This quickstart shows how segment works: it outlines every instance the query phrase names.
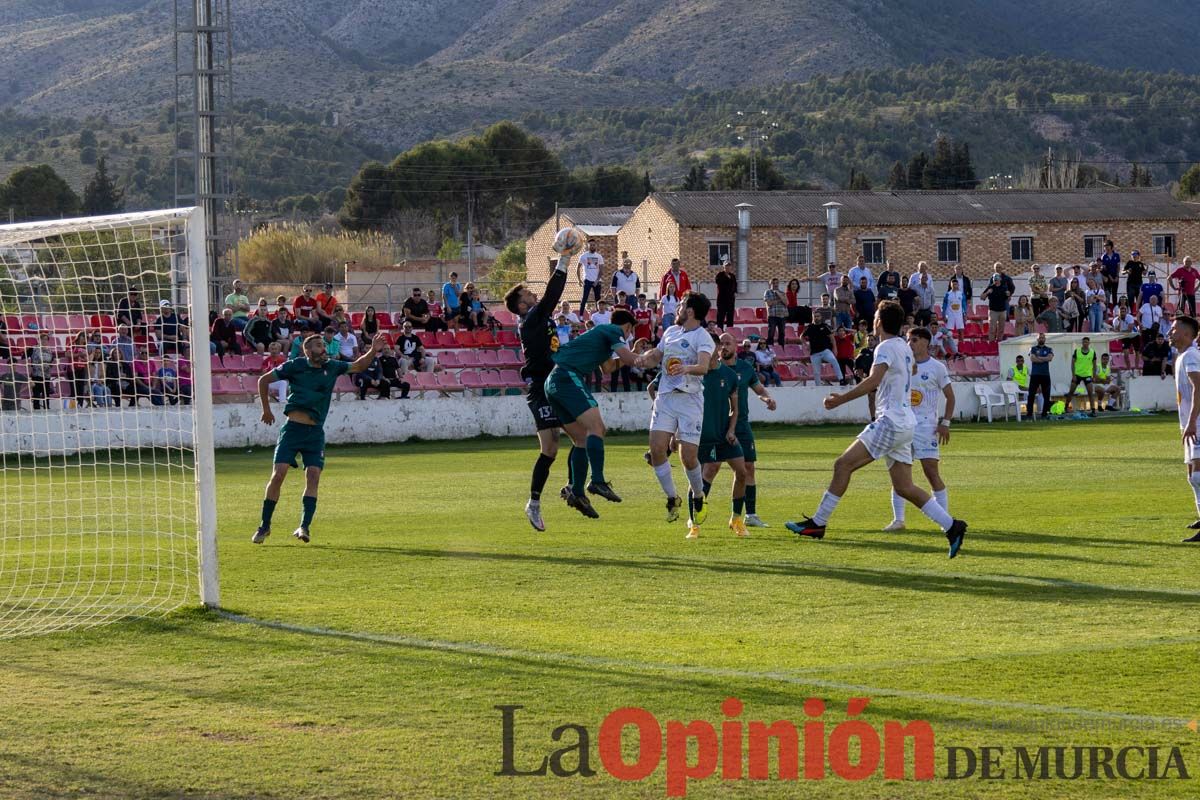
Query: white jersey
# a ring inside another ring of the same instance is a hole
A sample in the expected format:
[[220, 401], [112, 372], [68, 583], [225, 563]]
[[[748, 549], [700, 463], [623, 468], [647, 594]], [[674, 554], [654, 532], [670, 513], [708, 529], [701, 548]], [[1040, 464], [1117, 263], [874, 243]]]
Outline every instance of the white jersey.
[[702, 393], [702, 376], [686, 375], [673, 376], [669, 374], [669, 365], [677, 359], [684, 367], [699, 365], [701, 358], [709, 359], [715, 350], [715, 343], [706, 329], [701, 327], [689, 331], [678, 325], [671, 325], [664, 334], [658, 348], [663, 354], [659, 387], [660, 394], [676, 391], [688, 393]]
[[892, 337], [881, 342], [875, 349], [873, 366], [882, 364], [888, 367], [884, 377], [876, 391], [876, 418], [889, 417], [898, 427], [911, 429], [915, 427], [916, 421], [911, 404], [913, 354], [907, 342], [899, 337]]
[[593, 253], [589, 251], [585, 251], [579, 257], [579, 262], [582, 267], [585, 280], [594, 282], [598, 281], [604, 264], [604, 257], [598, 253]]
[[964, 311], [964, 293], [960, 290], [948, 290], [944, 296], [946, 303], [946, 310], [947, 314], [957, 314], [961, 315]]
[[1177, 357], [1174, 368], [1177, 393], [1178, 411], [1181, 430], [1186, 429], [1196, 399], [1192, 394], [1192, 387], [1189, 377], [1189, 373], [1200, 372], [1200, 350], [1190, 346]]
[[950, 384], [950, 377], [946, 366], [938, 359], [930, 358], [923, 362], [916, 362], [916, 374], [912, 377], [910, 402], [919, 427], [934, 425], [938, 418], [939, 400], [943, 395], [944, 388]]

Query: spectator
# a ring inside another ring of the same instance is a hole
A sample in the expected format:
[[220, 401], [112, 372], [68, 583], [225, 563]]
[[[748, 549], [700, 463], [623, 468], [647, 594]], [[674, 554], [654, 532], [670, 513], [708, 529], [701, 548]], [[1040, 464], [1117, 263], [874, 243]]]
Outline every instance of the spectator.
[[822, 382], [821, 367], [823, 363], [829, 363], [838, 381], [844, 385], [843, 376], [841, 369], [833, 349], [832, 333], [826, 323], [822, 321], [814, 320], [814, 322], [806, 327], [802, 337], [808, 341], [810, 346], [810, 359], [813, 369], [814, 377], [817, 383]]
[[1031, 295], [1031, 303], [1033, 314], [1035, 318], [1048, 306], [1049, 286], [1046, 277], [1042, 275], [1040, 264], [1032, 264], [1032, 274], [1029, 280], [1029, 287]]
[[[267, 357], [264, 364], [264, 373], [269, 372], [286, 363], [287, 358], [283, 353], [283, 342], [276, 340], [269, 345]], [[286, 402], [287, 380], [272, 381], [268, 386], [268, 391], [273, 391], [281, 404]]]
[[1137, 249], [1130, 253], [1130, 260], [1125, 264], [1122, 274], [1126, 276], [1126, 294], [1130, 308], [1140, 308], [1141, 302], [1141, 288], [1147, 267], [1140, 259], [1140, 253]]
[[359, 342], [357, 337], [350, 329], [348, 322], [342, 321], [339, 325], [334, 338], [337, 343], [339, 348], [337, 358], [344, 361], [352, 361], [356, 360], [359, 354]]
[[53, 370], [56, 359], [56, 354], [47, 332], [41, 332], [36, 344], [26, 350], [25, 356], [28, 367], [28, 374], [32, 404], [34, 410], [41, 408], [49, 409], [49, 398], [53, 393], [52, 388]]
[[841, 283], [834, 292], [835, 322], [838, 327], [849, 327], [853, 325], [854, 290], [852, 286], [848, 275], [843, 275]]
[[[632, 270], [633, 264], [632, 259], [624, 258], [620, 269], [614, 272], [611, 285], [614, 295], [620, 292], [625, 292], [630, 310], [638, 308], [638, 294], [640, 290], [640, 277]], [[720, 295], [718, 291], [718, 309], [720, 300]], [[722, 274], [718, 273], [718, 280]], [[718, 290], [721, 284], [718, 283]], [[732, 320], [732, 313], [730, 319]]]
[[892, 270], [881, 273], [878, 283], [878, 300], [896, 299], [901, 287], [901, 277], [898, 271]]
[[827, 268], [827, 272], [821, 276], [825, 287], [825, 291], [832, 297], [838, 287], [842, 285], [842, 280], [843, 276], [837, 269], [836, 263], [830, 262]]
[[422, 290], [418, 288], [413, 288], [410, 298], [406, 299], [402, 307], [402, 311], [405, 321], [411, 324], [411, 328], [432, 331], [446, 330], [447, 326], [443, 320], [432, 316], [428, 303], [422, 296]]
[[980, 296], [988, 301], [989, 313], [989, 319], [988, 340], [992, 342], [999, 341], [1002, 337], [1008, 313], [1010, 294], [1000, 273], [996, 272], [992, 276], [991, 280]]
[[130, 407], [136, 406], [139, 397], [150, 395], [149, 386], [135, 374], [130, 361], [124, 360], [121, 348], [113, 348], [105, 371], [106, 383], [110, 396], [116, 400], [115, 405], [120, 405], [122, 400], [127, 400]]
[[375, 336], [379, 333], [380, 328], [376, 310], [373, 305], [368, 305], [365, 310], [363, 318], [359, 327], [362, 341], [367, 342], [373, 341]]
[[126, 297], [121, 299], [118, 304], [115, 315], [115, 319], [118, 325], [123, 324], [129, 326], [132, 331], [139, 335], [146, 335], [147, 331], [145, 315], [138, 287], [130, 287]]
[[444, 319], [454, 321], [460, 316], [460, 308], [462, 287], [458, 282], [458, 272], [451, 272], [448, 281], [443, 284], [441, 291], [444, 305], [443, 310]]
[[90, 353], [95, 350], [99, 350], [106, 354], [108, 349], [103, 343], [102, 334], [98, 331], [92, 331], [87, 337], [86, 347], [90, 359]]
[[305, 284], [302, 288], [301, 293], [294, 298], [292, 305], [292, 312], [295, 319], [295, 324], [298, 329], [304, 331], [320, 331], [320, 325], [316, 310], [318, 303], [312, 296], [313, 290], [311, 286]]
[[338, 304], [333, 283], [325, 282], [322, 292], [318, 293], [315, 299], [316, 303], [314, 310], [322, 328], [328, 327], [332, 324], [336, 324], [334, 317], [334, 312]]
[[603, 256], [597, 252], [598, 242], [593, 239], [589, 239], [586, 251], [579, 255], [579, 265], [583, 272], [584, 280], [583, 294], [580, 306], [580, 313], [582, 314], [590, 293], [594, 291], [595, 300], [599, 301], [601, 296], [604, 262]]
[[973, 288], [969, 277], [965, 275], [961, 264], [955, 264], [953, 277], [957, 280], [959, 288], [963, 292], [964, 302], [964, 310], [970, 309], [973, 298]]
[[1014, 310], [1015, 335], [1019, 336], [1029, 334], [1035, 332], [1035, 314], [1029, 298], [1025, 295], [1021, 295]]
[[1156, 295], [1150, 295], [1148, 301], [1142, 305], [1139, 311], [1143, 347], [1153, 341], [1158, 333], [1165, 333], [1163, 322], [1163, 310], [1159, 304], [1160, 298]]
[[106, 378], [107, 372], [104, 351], [99, 349], [88, 352], [87, 371], [87, 381], [91, 405], [95, 407], [108, 407], [117, 404], [117, 400], [112, 397]]
[[396, 340], [400, 355], [407, 361], [406, 370], [411, 369], [418, 372], [425, 371], [425, 352], [424, 345], [414, 331], [413, 326], [410, 322], [405, 322], [402, 327], [400, 337]]
[[[1054, 357], [1053, 349], [1046, 345], [1046, 337], [1045, 333], [1039, 333], [1037, 343], [1030, 351], [1030, 377], [1026, 415], [1031, 420], [1035, 418], [1035, 407], [1036, 397], [1040, 391], [1042, 399], [1041, 418], [1045, 419], [1049, 417], [1051, 405], [1051, 385], [1050, 364]], [[1055, 309], [1057, 298], [1051, 298], [1046, 314]]]
[[333, 326], [328, 326], [323, 330], [322, 335], [328, 357], [330, 361], [338, 360], [340, 352], [340, 343], [336, 337], [337, 331]]
[[1148, 301], [1151, 296], [1156, 296], [1158, 300], [1158, 305], [1162, 306], [1164, 302], [1164, 294], [1162, 285], [1158, 282], [1155, 270], [1148, 268], [1146, 282], [1141, 285], [1141, 299], [1139, 304], [1139, 308]]
[[820, 305], [813, 310], [813, 322], [818, 322], [827, 326], [834, 324], [835, 310], [831, 303], [831, 295], [827, 293], [822, 293], [820, 300]]
[[[769, 342], [760, 340], [754, 352], [757, 369], [762, 383], [767, 386], [782, 387], [781, 377], [776, 369], [776, 355]], [[777, 283], [777, 278], [772, 281]]]
[[636, 322], [634, 334], [635, 340], [642, 339], [652, 342], [656, 339], [657, 320], [657, 303], [653, 300], [647, 300], [639, 305], [633, 312]]
[[308, 334], [296, 331], [292, 335], [290, 344], [288, 348], [289, 352], [288, 358], [289, 360], [301, 357], [303, 356], [303, 342]]
[[666, 286], [666, 291], [661, 298], [661, 317], [664, 328], [674, 323], [679, 300], [679, 298], [676, 293], [676, 283], [668, 283]]
[[255, 308], [251, 312], [250, 317], [260, 316], [268, 321], [268, 323], [273, 319], [273, 315], [270, 312], [267, 300], [265, 297], [260, 297]]
[[1136, 369], [1136, 362], [1140, 359], [1141, 341], [1137, 319], [1126, 304], [1126, 298], [1121, 298], [1121, 303], [1114, 314], [1112, 322], [1113, 330], [1125, 334], [1121, 341], [1122, 351], [1131, 355], [1134, 360], [1133, 365]]
[[1105, 303], [1106, 293], [1102, 286], [1097, 289], [1089, 289], [1086, 294], [1087, 298], [1087, 309], [1089, 325], [1090, 332], [1099, 332], [1104, 330], [1104, 320], [1106, 308]]
[[908, 276], [902, 276], [901, 281], [901, 287], [896, 296], [896, 300], [900, 303], [906, 317], [910, 316], [915, 314], [918, 296], [916, 290], [910, 284], [910, 280]]
[[848, 379], [853, 373], [854, 360], [855, 356], [854, 337], [851, 329], [840, 327], [836, 330], [834, 337], [834, 352], [843, 375]]
[[778, 278], [772, 278], [769, 283], [769, 287], [764, 293], [763, 299], [767, 312], [767, 332], [766, 343], [769, 347], [774, 341], [775, 334], [778, 333], [778, 341], [782, 347], [785, 343], [785, 335], [788, 312], [785, 293], [780, 290]]
[[734, 325], [734, 312], [736, 303], [737, 285], [736, 268], [728, 257], [723, 257], [722, 268], [717, 271], [714, 279], [716, 286], [716, 313], [715, 322], [722, 329]]
[[811, 309], [806, 315], [801, 309], [799, 299], [799, 294], [801, 287], [800, 280], [793, 278], [788, 281], [785, 291], [785, 296], [788, 313], [787, 321], [790, 323], [799, 325], [811, 320]]
[[381, 377], [380, 386], [380, 397], [384, 399], [390, 399], [392, 389], [399, 389], [401, 393], [400, 399], [408, 399], [411, 385], [403, 379], [405, 372], [404, 364], [391, 346], [386, 346], [378, 359]]
[[1082, 327], [1082, 321], [1086, 300], [1077, 278], [1071, 278], [1069, 287], [1066, 293], [1066, 298], [1060, 311], [1065, 329], [1072, 332], [1079, 332]]
[[1048, 300], [1049, 306], [1037, 318], [1038, 322], [1046, 326], [1047, 333], [1063, 333], [1065, 322], [1058, 305], [1058, 300], [1056, 296], [1051, 295]]
[[854, 302], [856, 318], [857, 322], [862, 322], [874, 319], [876, 300], [875, 294], [869, 289], [866, 277], [860, 277], [858, 286], [854, 292]]
[[560, 314], [566, 318], [568, 322], [577, 328], [582, 324], [580, 316], [574, 311], [572, 309], [569, 301], [564, 300], [561, 305]]
[[1076, 388], [1081, 384], [1086, 388], [1089, 405], [1089, 416], [1096, 416], [1095, 394], [1093, 385], [1099, 361], [1096, 351], [1090, 347], [1090, 337], [1083, 337], [1081, 347], [1073, 349], [1071, 356], [1072, 379], [1066, 398], [1066, 407], [1069, 412], [1075, 397]]
[[[1083, 272], [1083, 267], [1079, 265], [1073, 265], [1071, 268], [1072, 273], [1067, 276], [1069, 281], [1073, 279], [1077, 282], [1081, 291], [1087, 288], [1087, 276]], [[1070, 290], [1068, 286], [1068, 291]]]
[[122, 356], [125, 361], [131, 362], [134, 356], [135, 344], [134, 340], [131, 335], [131, 330], [129, 325], [117, 325], [117, 333], [113, 347], [122, 351]]
[[71, 382], [72, 393], [77, 407], [82, 407], [92, 401], [88, 379], [88, 349], [87, 334], [81, 329], [74, 336], [69, 346], [66, 354], [68, 361], [65, 375]]
[[854, 333], [853, 342], [854, 352], [856, 360], [861, 351], [868, 347], [870, 337], [869, 324], [868, 319], [859, 319]]
[[233, 310], [228, 307], [222, 310], [221, 314], [214, 322], [210, 331], [210, 339], [215, 348], [215, 354], [223, 361], [225, 355], [229, 353], [240, 355], [241, 349], [237, 340], [238, 330], [233, 321]]
[[369, 390], [374, 389], [378, 392], [378, 399], [384, 399], [383, 380], [378, 356], [377, 355], [363, 372], [352, 375], [352, 380], [358, 390], [359, 400], [365, 400]]
[[331, 314], [328, 325], [340, 330], [340, 326], [344, 323], [349, 326], [349, 319], [346, 314], [343, 306], [339, 304], [335, 306]]
[[607, 324], [611, 324], [612, 312], [607, 301], [601, 300], [598, 304], [598, 309], [591, 314], [591, 321], [596, 325]]
[[1069, 285], [1069, 279], [1065, 276], [1064, 271], [1062, 266], [1055, 266], [1055, 276], [1049, 279], [1048, 284], [1049, 291], [1057, 300], [1058, 305], [1060, 309], [1065, 302], [1065, 297], [1066, 291]]
[[927, 273], [921, 273], [916, 286], [912, 286], [910, 279], [910, 286], [918, 293], [914, 303], [915, 321], [918, 326], [927, 326], [932, 319], [935, 300], [931, 279]]
[[232, 323], [239, 332], [243, 330], [247, 324], [251, 310], [249, 298], [246, 294], [243, 284], [240, 280], [234, 280], [231, 291], [225, 298], [225, 306], [233, 310]]
[[186, 340], [187, 332], [186, 328], [181, 324], [180, 317], [176, 314], [170, 301], [164, 299], [159, 302], [159, 315], [155, 323], [157, 341], [160, 355], [169, 354], [186, 354], [188, 350], [188, 344]]
[[[679, 259], [675, 258], [671, 260], [670, 268], [660, 281], [660, 298], [665, 298], [668, 293], [668, 286], [674, 286], [674, 295], [678, 300], [691, 290], [690, 281], [686, 272], [681, 267]], [[665, 308], [663, 317], [667, 319]]]
[[1023, 355], [1018, 354], [1015, 359], [1015, 365], [1009, 368], [1007, 375], [1007, 380], [1013, 381], [1022, 391], [1028, 393], [1030, 385], [1030, 372]]
[[946, 328], [954, 335], [958, 335], [965, 327], [965, 310], [967, 306], [966, 297], [959, 285], [958, 277], [950, 277], [947, 292], [943, 295], [942, 314], [946, 321]]
[[565, 344], [571, 339], [572, 327], [564, 315], [560, 313], [556, 319], [556, 325], [555, 330], [559, 346]]
[[273, 334], [274, 323], [265, 311], [266, 306], [264, 299], [260, 307], [264, 312], [250, 315], [246, 326], [243, 330], [243, 337], [247, 344], [254, 352], [265, 353], [271, 342], [275, 341]]
[[938, 320], [933, 319], [929, 326], [931, 335], [930, 352], [937, 358], [947, 360], [953, 357], [958, 357], [958, 345], [953, 331], [941, 328]]
[[460, 300], [460, 319], [469, 331], [488, 326], [488, 315], [480, 298], [479, 290], [469, 281], [464, 287]]
[[1191, 257], [1184, 257], [1180, 267], [1170, 274], [1168, 278], [1168, 285], [1173, 289], [1179, 292], [1180, 297], [1179, 306], [1179, 312], [1183, 313], [1186, 307], [1186, 313], [1192, 316], [1196, 315], [1196, 292], [1197, 284], [1200, 280], [1200, 272], [1193, 267]]
[[1112, 371], [1109, 353], [1103, 353], [1100, 358], [1100, 364], [1097, 369], [1095, 381], [1095, 390], [1096, 400], [1100, 405], [1101, 410], [1118, 410], [1120, 403], [1121, 387], [1117, 377]]
[[920, 260], [916, 271], [911, 274], [909, 280], [909, 285], [913, 288], [919, 290], [923, 275], [931, 286], [932, 284], [932, 276], [929, 275], [927, 262]]
[[1115, 249], [1113, 241], [1109, 240], [1104, 243], [1103, 252], [1099, 259], [1101, 267], [1101, 289], [1105, 292], [1107, 304], [1116, 305], [1119, 288], [1119, 279], [1121, 272], [1121, 256]]
[[1102, 271], [1102, 264], [1098, 261], [1094, 261], [1089, 267], [1087, 274], [1085, 274], [1086, 282], [1082, 281], [1080, 284], [1086, 295], [1087, 290], [1092, 289], [1104, 292], [1104, 277]]
[[286, 306], [280, 306], [277, 311], [275, 318], [271, 323], [269, 337], [272, 342], [279, 342], [282, 346], [286, 347], [290, 346], [290, 341], [295, 328], [294, 322], [290, 312]]
[[[1171, 349], [1166, 340], [1164, 333], [1155, 331], [1151, 340], [1144, 348], [1142, 354], [1143, 376], [1158, 376], [1165, 379], [1168, 373], [1167, 368], [1167, 362], [1170, 356]], [[1147, 332], [1143, 330], [1143, 337]]]
[[868, 281], [868, 287], [873, 293], [876, 289], [875, 278], [870, 268], [864, 262], [864, 256], [858, 255], [855, 266], [850, 269], [849, 274], [849, 285], [857, 288], [860, 284], [860, 279], [866, 277]]

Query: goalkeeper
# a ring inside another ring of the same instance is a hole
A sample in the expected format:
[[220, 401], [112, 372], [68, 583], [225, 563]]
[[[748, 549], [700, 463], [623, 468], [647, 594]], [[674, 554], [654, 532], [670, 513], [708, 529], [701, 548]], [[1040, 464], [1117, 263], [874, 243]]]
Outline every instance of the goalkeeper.
[[258, 386], [263, 423], [274, 425], [275, 417], [270, 407], [269, 386], [276, 381], [287, 381], [288, 387], [284, 414], [288, 419], [281, 427], [274, 455], [273, 471], [266, 488], [260, 525], [252, 538], [253, 544], [261, 544], [270, 534], [272, 516], [280, 496], [281, 487], [290, 468], [298, 468], [297, 455], [303, 457], [306, 481], [300, 525], [292, 535], [303, 543], [310, 542], [310, 527], [316, 509], [318, 485], [324, 462], [325, 439], [323, 427], [337, 379], [343, 374], [364, 372], [387, 343], [386, 335], [375, 336], [369, 349], [353, 363], [330, 359], [325, 342], [320, 335], [309, 335], [303, 343], [301, 356], [290, 360], [260, 376]]

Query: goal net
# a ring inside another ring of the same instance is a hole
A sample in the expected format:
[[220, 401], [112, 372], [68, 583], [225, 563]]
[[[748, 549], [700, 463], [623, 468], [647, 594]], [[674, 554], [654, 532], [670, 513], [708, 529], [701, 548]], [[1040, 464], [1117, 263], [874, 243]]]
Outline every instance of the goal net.
[[201, 209], [177, 210], [0, 226], [0, 499], [0, 638], [85, 627], [121, 619], [164, 614], [190, 602], [216, 605], [215, 517], [205, 229]]

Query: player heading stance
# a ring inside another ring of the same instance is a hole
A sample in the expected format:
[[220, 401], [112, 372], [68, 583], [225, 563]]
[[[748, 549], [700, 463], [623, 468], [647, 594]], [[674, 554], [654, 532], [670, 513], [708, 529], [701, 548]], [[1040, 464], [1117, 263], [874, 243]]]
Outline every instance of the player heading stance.
[[276, 381], [288, 381], [288, 386], [284, 414], [287, 420], [281, 427], [274, 455], [273, 471], [266, 488], [260, 525], [250, 541], [261, 545], [270, 534], [272, 517], [280, 495], [281, 487], [290, 468], [298, 468], [297, 454], [304, 459], [306, 486], [302, 499], [301, 523], [292, 535], [305, 544], [310, 541], [310, 527], [316, 509], [319, 479], [324, 466], [325, 437], [323, 428], [336, 382], [341, 375], [364, 372], [388, 342], [385, 335], [376, 336], [369, 349], [353, 363], [330, 359], [323, 336], [314, 334], [307, 337], [302, 344], [302, 356], [289, 360], [259, 377], [258, 388], [262, 411], [261, 422], [273, 426], [275, 417], [270, 407], [269, 386]]
[[[1176, 317], [1168, 333], [1170, 342], [1179, 352], [1174, 368], [1177, 393], [1179, 419], [1189, 482], [1194, 494], [1198, 516], [1200, 516], [1200, 445], [1197, 441], [1197, 418], [1200, 414], [1200, 355], [1195, 345], [1200, 326], [1194, 317], [1181, 315]], [[1182, 541], [1189, 543], [1200, 543], [1200, 519], [1187, 527], [1197, 532]]]
[[649, 352], [661, 358], [663, 367], [660, 372], [658, 390], [652, 406], [649, 440], [651, 465], [667, 497], [667, 522], [678, 520], [678, 510], [682, 504], [676, 493], [669, 460], [672, 439], [678, 442], [681, 460], [689, 483], [689, 526], [701, 524], [705, 517], [703, 475], [699, 460], [699, 452], [704, 406], [702, 378], [709, 370], [716, 345], [703, 324], [712, 304], [703, 294], [689, 293], [677, 308], [674, 324], [665, 331], [657, 349]]
[[[949, 373], [944, 364], [930, 356], [932, 334], [927, 328], [919, 327], [909, 330], [908, 341], [916, 365], [911, 384], [911, 403], [916, 422], [913, 441], [913, 457], [919, 461], [937, 502], [948, 512], [948, 491], [939, 473], [940, 445], [949, 443], [949, 430], [955, 407], [955, 396], [951, 387]], [[893, 520], [883, 531], [897, 531], [905, 528], [905, 499], [892, 489]], [[938, 395], [945, 397], [945, 413], [938, 418]]]
[[539, 300], [535, 293], [521, 283], [512, 287], [504, 297], [506, 309], [522, 318], [518, 330], [525, 362], [520, 375], [528, 384], [527, 403], [535, 423], [540, 450], [532, 471], [530, 496], [525, 508], [526, 517], [535, 530], [544, 532], [545, 526], [541, 512], [540, 499], [557, 454], [561, 424], [545, 394], [545, 382], [554, 366], [553, 355], [560, 347], [554, 319], [554, 313], [566, 285], [569, 256], [563, 255], [547, 284], [544, 296]]
[[910, 403], [913, 354], [908, 344], [898, 336], [906, 315], [899, 303], [890, 300], [879, 303], [874, 320], [875, 332], [880, 341], [875, 351], [871, 372], [867, 378], [848, 392], [830, 394], [824, 401], [825, 409], [830, 410], [877, 390], [877, 416], [835, 462], [831, 482], [821, 501], [816, 514], [799, 522], [788, 522], [785, 527], [798, 535], [819, 539], [824, 537], [827, 523], [846, 491], [854, 472], [880, 458], [885, 458], [894, 490], [915, 505], [942, 529], [949, 543], [949, 557], [954, 559], [962, 545], [967, 523], [951, 517], [933, 497], [913, 484], [911, 472], [912, 444], [916, 422]]
[[[627, 310], [614, 311], [611, 323], [599, 325], [560, 347], [553, 355], [554, 367], [545, 381], [545, 394], [556, 416], [573, 443], [568, 462], [570, 485], [563, 488], [563, 498], [569, 506], [592, 518], [599, 517], [585, 494], [585, 490], [613, 502], [622, 502], [604, 476], [604, 438], [606, 431], [597, 403], [585, 384], [586, 377], [615, 356], [623, 365], [642, 368], [654, 366], [657, 362], [644, 355], [635, 355], [625, 343], [637, 324], [634, 316]], [[586, 482], [590, 464], [592, 481]]]

